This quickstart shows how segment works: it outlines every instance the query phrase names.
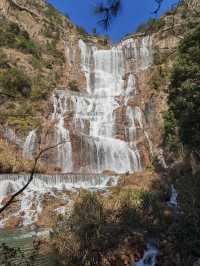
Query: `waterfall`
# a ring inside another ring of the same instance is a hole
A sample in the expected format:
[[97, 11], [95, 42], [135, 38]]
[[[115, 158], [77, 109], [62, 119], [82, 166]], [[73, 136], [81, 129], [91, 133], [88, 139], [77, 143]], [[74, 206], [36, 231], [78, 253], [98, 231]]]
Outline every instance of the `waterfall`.
[[130, 59], [135, 59], [135, 73], [140, 72], [138, 71], [144, 70], [150, 67], [153, 61], [152, 44], [152, 40], [151, 36], [145, 36], [142, 38], [130, 38], [121, 42], [120, 45], [123, 51], [125, 58], [129, 60]]
[[32, 159], [36, 148], [36, 142], [37, 138], [36, 131], [34, 128], [34, 130], [30, 131], [27, 137], [26, 138], [23, 148], [23, 153], [24, 157], [28, 159]]
[[[81, 188], [93, 190], [104, 190], [111, 186], [115, 186], [118, 184], [119, 176], [90, 175], [76, 174], [67, 174], [51, 175], [35, 174], [34, 178], [28, 187], [23, 193], [19, 195], [20, 208], [14, 213], [11, 212], [5, 219], [0, 219], [0, 228], [3, 228], [6, 222], [10, 216], [15, 217], [22, 217], [24, 227], [31, 225], [37, 221], [43, 209], [43, 205], [42, 202], [46, 195], [50, 195], [60, 200], [63, 197], [65, 201], [69, 198], [66, 196], [70, 194], [65, 192], [69, 191], [73, 191]], [[4, 174], [0, 176], [0, 206], [3, 199], [7, 196], [12, 194], [22, 188], [27, 182], [29, 178], [29, 174]], [[67, 206], [65, 203], [65, 207]]]
[[[72, 100], [75, 106], [76, 117], [81, 118], [80, 114], [84, 114], [84, 119], [89, 119], [90, 125], [88, 136], [85, 140], [88, 144], [87, 146], [90, 154], [86, 170], [98, 173], [108, 170], [114, 171], [118, 173], [133, 172], [141, 169], [140, 155], [135, 144], [130, 145], [126, 142], [115, 137], [117, 125], [115, 111], [121, 106], [116, 98], [120, 96], [125, 97], [124, 101], [126, 106], [129, 97], [134, 96], [136, 92], [135, 77], [133, 74], [129, 74], [126, 91], [124, 88], [125, 60], [122, 47], [120, 46], [116, 46], [109, 50], [98, 50], [92, 46], [80, 41], [79, 46], [81, 50], [81, 60], [82, 68], [85, 74], [87, 82], [87, 88], [90, 87], [88, 91], [89, 95], [76, 98], [76, 101]], [[138, 109], [136, 108], [135, 112], [141, 126], [141, 118], [138, 113]]]
[[176, 208], [178, 204], [177, 201], [178, 194], [173, 184], [170, 186], [171, 190], [171, 194], [169, 202], [168, 200], [168, 205]]
[[56, 140], [56, 144], [58, 144], [57, 148], [58, 154], [58, 166], [62, 168], [61, 169], [63, 173], [71, 172], [73, 170], [72, 155], [72, 147], [69, 132], [69, 130], [65, 127], [64, 122], [64, 116], [66, 112], [66, 102], [65, 95], [62, 91], [58, 91], [56, 92], [58, 93], [53, 95], [53, 103], [54, 109], [52, 117], [52, 119], [54, 119], [57, 121], [55, 129]]
[[[61, 168], [63, 173], [72, 172], [97, 173], [101, 173], [106, 170], [118, 173], [132, 172], [141, 170], [140, 152], [136, 144], [138, 136], [137, 132], [137, 128], [144, 129], [143, 120], [143, 114], [139, 106], [133, 107], [129, 106], [129, 99], [135, 97], [136, 93], [136, 74], [130, 71], [127, 76], [127, 56], [134, 56], [138, 71], [148, 68], [152, 64], [151, 45], [151, 38], [147, 36], [139, 40], [139, 39], [124, 41], [118, 45], [109, 49], [100, 49], [81, 40], [79, 42], [81, 67], [86, 79], [86, 90], [83, 92], [75, 92], [68, 90], [55, 90], [53, 97], [53, 104], [54, 108], [52, 117], [56, 122], [55, 134], [56, 136], [56, 143], [65, 143], [57, 147], [58, 155], [57, 165]], [[128, 139], [118, 136], [119, 125], [117, 121], [117, 112], [121, 107], [125, 107], [128, 121], [128, 127], [124, 126], [123, 130], [126, 134]], [[75, 135], [82, 141], [78, 151], [74, 150], [74, 142], [69, 137]], [[127, 81], [124, 80], [126, 75]], [[66, 48], [68, 54], [69, 49]]]
[[133, 265], [138, 266], [155, 266], [155, 261], [156, 257], [158, 254], [158, 250], [153, 246], [149, 244], [147, 246], [147, 250], [146, 250], [142, 259]]
[[127, 107], [128, 102], [131, 96], [132, 97], [136, 95], [136, 83], [135, 76], [133, 74], [129, 74], [127, 85], [127, 87], [124, 94], [125, 95], [124, 102]]
[[133, 108], [129, 106], [128, 105], [126, 112], [126, 114], [128, 122], [128, 141], [131, 143], [135, 141], [137, 136], [137, 129], [139, 128], [143, 128], [142, 115], [142, 113], [139, 107], [135, 107]]
[[[113, 186], [117, 185], [118, 180], [120, 176], [107, 176], [96, 174], [86, 174], [88, 175], [80, 174], [66, 174], [52, 175], [34, 174], [34, 178], [29, 186], [29, 189], [36, 192], [47, 192], [52, 190], [53, 188], [59, 190], [70, 190], [74, 188], [82, 188], [93, 189], [91, 188], [102, 189], [108, 186]], [[10, 194], [24, 186], [27, 182], [29, 178], [29, 174], [4, 174], [0, 176], [0, 188], [1, 186], [0, 195], [0, 201], [6, 196]]]

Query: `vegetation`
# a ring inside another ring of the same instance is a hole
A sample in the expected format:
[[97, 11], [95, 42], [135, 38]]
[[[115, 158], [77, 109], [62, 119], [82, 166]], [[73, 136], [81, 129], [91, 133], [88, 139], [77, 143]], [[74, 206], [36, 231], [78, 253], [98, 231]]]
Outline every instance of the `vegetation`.
[[28, 32], [20, 29], [17, 23], [8, 23], [4, 20], [0, 18], [0, 47], [7, 47], [17, 49], [23, 52], [24, 53], [28, 53], [33, 55], [37, 57], [41, 56], [41, 49], [39, 45], [35, 42], [30, 39], [29, 36]]
[[28, 160], [23, 159], [22, 152], [18, 151], [14, 145], [11, 145], [4, 141], [5, 140], [0, 139], [0, 171], [1, 173], [8, 172], [8, 173], [15, 172], [27, 171], [28, 172], [31, 168], [32, 165], [30, 161]]
[[[177, 180], [177, 189], [181, 192], [179, 198], [181, 213], [177, 224], [174, 226], [172, 234], [174, 233], [176, 249], [177, 249], [181, 257], [186, 261], [190, 258], [192, 263], [192, 259], [200, 257], [200, 195], [199, 191], [200, 185], [200, 173], [188, 177], [188, 174], [184, 173], [184, 175], [180, 176]], [[187, 265], [193, 265], [192, 264]]]
[[150, 33], [157, 32], [162, 28], [165, 26], [165, 20], [161, 18], [161, 19], [150, 18], [146, 23], [142, 24], [137, 28], [136, 32], [138, 33], [142, 32], [140, 33], [148, 33], [148, 34]]
[[76, 80], [73, 80], [68, 83], [68, 87], [71, 91], [78, 92], [80, 91], [79, 88], [78, 84]]
[[[117, 250], [125, 244], [124, 240], [131, 236], [132, 242], [137, 241], [137, 247], [143, 246], [143, 238], [139, 238], [137, 233], [139, 229], [143, 231], [148, 230], [154, 223], [157, 230], [160, 225], [159, 213], [162, 212], [156, 195], [148, 192], [134, 190], [127, 188], [122, 189], [113, 193], [110, 199], [101, 198], [95, 193], [82, 191], [80, 196], [75, 203], [73, 210], [70, 217], [63, 217], [58, 223], [55, 228], [52, 240], [55, 253], [58, 254], [58, 262], [62, 265], [85, 265], [103, 265], [103, 262], [107, 261], [107, 265], [112, 265], [116, 260], [120, 265], [124, 265], [123, 260]], [[152, 209], [155, 210], [155, 216], [152, 220]], [[157, 219], [155, 224], [155, 218]]]
[[200, 78], [200, 28], [199, 26], [189, 34], [181, 43], [178, 50], [177, 58], [172, 71], [171, 78], [171, 82], [169, 90], [169, 97], [168, 101], [169, 105], [169, 110], [166, 116], [166, 135], [165, 139], [170, 148], [174, 148], [175, 145], [179, 143], [179, 139], [182, 144], [190, 151], [198, 151], [200, 148], [200, 139], [199, 135], [200, 125], [200, 86], [199, 82]]
[[0, 72], [0, 92], [3, 94], [9, 95], [13, 97], [16, 97], [20, 95], [26, 97], [30, 96], [31, 90], [31, 81], [30, 81], [28, 76], [21, 70], [13, 67], [13, 68], [8, 69], [5, 71]]

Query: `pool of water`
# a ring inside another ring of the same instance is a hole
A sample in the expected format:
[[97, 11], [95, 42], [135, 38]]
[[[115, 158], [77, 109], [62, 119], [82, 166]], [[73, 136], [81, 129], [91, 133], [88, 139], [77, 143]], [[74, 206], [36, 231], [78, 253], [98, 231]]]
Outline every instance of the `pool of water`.
[[[49, 235], [49, 230], [42, 230], [37, 232], [33, 231], [27, 231], [21, 230], [11, 231], [1, 230], [0, 233], [0, 245], [3, 243], [10, 247], [16, 248], [20, 248], [23, 252], [25, 254], [28, 256], [31, 254], [34, 248], [33, 246], [33, 242], [36, 237], [48, 239]], [[39, 254], [37, 257], [36, 261], [36, 265], [39, 266], [55, 266], [55, 262], [54, 264], [51, 254], [47, 255]], [[21, 265], [20, 261], [16, 261], [19, 259], [14, 259], [13, 264], [14, 265]]]

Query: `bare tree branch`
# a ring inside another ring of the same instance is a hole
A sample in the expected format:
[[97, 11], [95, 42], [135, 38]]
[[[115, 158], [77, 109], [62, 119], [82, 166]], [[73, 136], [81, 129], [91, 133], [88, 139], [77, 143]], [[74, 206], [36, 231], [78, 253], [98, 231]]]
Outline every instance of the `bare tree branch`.
[[34, 160], [34, 164], [32, 169], [31, 172], [30, 176], [26, 184], [19, 190], [12, 195], [9, 200], [5, 203], [3, 207], [0, 208], [0, 214], [4, 211], [12, 204], [16, 197], [22, 193], [29, 185], [32, 181], [33, 180], [37, 165], [38, 162], [43, 154], [51, 149], [53, 149], [60, 145], [61, 145], [67, 141], [62, 141], [64, 142], [58, 143], [55, 145], [47, 147], [39, 151], [39, 152], [36, 156]]

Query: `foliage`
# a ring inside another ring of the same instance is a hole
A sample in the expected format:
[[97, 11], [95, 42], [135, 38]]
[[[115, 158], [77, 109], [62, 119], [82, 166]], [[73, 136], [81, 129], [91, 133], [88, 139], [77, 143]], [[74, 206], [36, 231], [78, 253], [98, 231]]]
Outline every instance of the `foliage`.
[[53, 61], [60, 64], [64, 63], [65, 60], [63, 52], [59, 51], [57, 48], [57, 40], [51, 40], [53, 41], [48, 41], [46, 45], [46, 51], [49, 55], [53, 56]]
[[159, 31], [159, 30], [165, 26], [165, 22], [164, 19], [161, 18], [161, 19], [150, 18], [146, 23], [139, 25], [136, 31], [138, 33], [140, 32], [145, 33], [149, 33], [147, 34], [151, 33]]
[[1, 50], [0, 51], [0, 69], [4, 69], [9, 68], [7, 55]]
[[18, 25], [14, 23], [8, 23], [3, 20], [0, 20], [0, 47], [13, 48], [17, 49], [25, 53], [28, 53], [38, 57], [41, 55], [41, 50], [40, 46], [29, 38], [29, 34], [25, 31], [20, 29]]
[[200, 255], [200, 197], [199, 189], [200, 185], [200, 172], [194, 176], [189, 177], [186, 175], [182, 176], [178, 181], [177, 188], [181, 191], [180, 198], [180, 207], [182, 211], [182, 214], [179, 221], [179, 224], [176, 229], [175, 232], [177, 246], [181, 253], [186, 259], [188, 255], [192, 255], [195, 257], [199, 257]]
[[199, 135], [200, 125], [200, 82], [199, 84], [200, 76], [200, 28], [199, 26], [187, 36], [185, 38], [181, 43], [178, 50], [178, 55], [172, 71], [171, 78], [171, 82], [169, 90], [169, 97], [168, 101], [169, 105], [169, 110], [165, 120], [166, 122], [166, 143], [173, 147], [174, 145], [174, 140], [180, 138], [180, 140], [183, 144], [186, 147], [190, 150], [200, 150], [200, 139]]
[[84, 28], [80, 26], [77, 26], [77, 29], [80, 35], [84, 37], [87, 37], [88, 35], [88, 34]]
[[94, 11], [96, 15], [100, 16], [99, 24], [106, 30], [109, 28], [112, 22], [113, 18], [115, 18], [119, 13], [121, 9], [121, 1], [119, 0], [113, 0], [111, 1], [107, 1], [107, 3], [101, 2], [96, 6]]
[[68, 83], [68, 88], [72, 91], [79, 92], [79, 90], [80, 92], [79, 87], [76, 80], [73, 80]]
[[102, 265], [102, 258], [108, 256], [114, 252], [123, 242], [126, 238], [141, 228], [148, 230], [153, 221], [148, 217], [153, 215], [149, 212], [152, 208], [155, 210], [161, 206], [155, 206], [156, 199], [155, 195], [144, 191], [139, 191], [128, 188], [122, 189], [117, 193], [114, 193], [111, 198], [101, 199], [97, 195], [96, 193], [83, 191], [75, 203], [74, 207], [70, 216], [62, 219], [56, 226], [52, 239], [55, 253], [58, 253], [58, 259], [62, 265], [78, 265], [82, 266], [91, 265]]
[[62, 21], [63, 23], [62, 17], [58, 11], [50, 4], [49, 4], [45, 6], [45, 10], [44, 12], [46, 16], [51, 22], [55, 24], [62, 25]]
[[14, 67], [4, 71], [0, 72], [0, 91], [3, 93], [10, 95], [14, 97], [21, 95], [22, 96], [27, 97], [30, 95], [31, 91], [31, 82], [27, 75], [19, 69]]
[[[168, 228], [167, 238], [165, 238], [166, 244], [164, 251], [165, 257], [170, 259], [168, 261], [169, 265], [182, 265], [184, 266], [197, 265], [193, 262], [197, 261], [200, 256], [200, 197], [199, 189], [200, 185], [200, 173], [193, 175], [189, 172], [185, 172], [175, 177], [176, 187], [178, 194], [178, 208], [174, 214], [174, 223]], [[171, 254], [171, 256], [168, 255]]]
[[[92, 261], [96, 261], [96, 265], [100, 265], [100, 260], [98, 252], [102, 249], [102, 245], [104, 243], [103, 236], [102, 232], [105, 224], [105, 217], [103, 211], [103, 206], [101, 202], [99, 202], [95, 193], [86, 192], [82, 192], [80, 199], [75, 203], [73, 211], [70, 217], [65, 221], [64, 228], [64, 232], [62, 226], [57, 230], [54, 239], [55, 248], [59, 251], [59, 255], [65, 260], [66, 265], [91, 265]], [[60, 237], [62, 240], [62, 245], [60, 242]], [[60, 243], [62, 246], [61, 248]]]

